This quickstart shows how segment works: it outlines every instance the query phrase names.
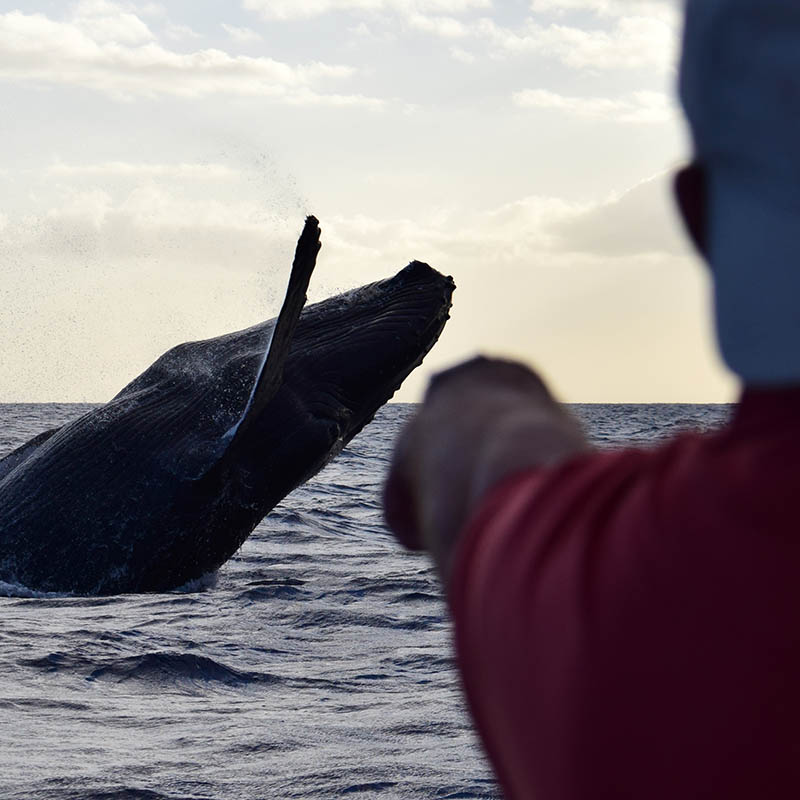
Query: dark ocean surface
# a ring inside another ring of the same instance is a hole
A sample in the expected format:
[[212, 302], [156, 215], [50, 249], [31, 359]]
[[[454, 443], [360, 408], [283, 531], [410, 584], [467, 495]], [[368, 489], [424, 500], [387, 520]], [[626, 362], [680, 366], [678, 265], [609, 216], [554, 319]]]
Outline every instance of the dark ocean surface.
[[[414, 406], [389, 405], [322, 473], [289, 496], [261, 523], [236, 556], [204, 584], [182, 592], [97, 598], [38, 596], [18, 586], [0, 583], [0, 793], [2, 800], [66, 799], [71, 800], [254, 800], [258, 798], [498, 798], [498, 794], [466, 715], [451, 657], [449, 625], [436, 579], [424, 557], [403, 553], [382, 526], [378, 495], [394, 437]], [[649, 446], [684, 429], [710, 429], [723, 423], [731, 407], [703, 405], [575, 405], [597, 446]], [[0, 456], [45, 429], [81, 415], [89, 406], [62, 404], [0, 404]]]

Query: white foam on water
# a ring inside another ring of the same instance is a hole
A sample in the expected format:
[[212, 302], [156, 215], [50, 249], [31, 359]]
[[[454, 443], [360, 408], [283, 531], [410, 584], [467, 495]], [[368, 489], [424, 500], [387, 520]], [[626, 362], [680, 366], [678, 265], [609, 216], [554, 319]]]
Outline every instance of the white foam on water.
[[5, 597], [34, 598], [58, 598], [73, 597], [73, 593], [55, 592], [45, 592], [32, 589], [20, 583], [8, 582], [0, 580], [0, 596]]

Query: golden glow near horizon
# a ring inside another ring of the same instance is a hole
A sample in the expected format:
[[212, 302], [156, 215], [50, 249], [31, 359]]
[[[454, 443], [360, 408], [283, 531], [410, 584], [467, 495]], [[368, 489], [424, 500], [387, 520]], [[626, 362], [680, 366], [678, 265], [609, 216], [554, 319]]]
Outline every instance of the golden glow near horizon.
[[708, 321], [707, 275], [684, 241], [670, 199], [670, 171], [688, 155], [687, 137], [673, 96], [680, 9], [674, 0], [340, 0], [245, 0], [226, 5], [96, 0], [58, 4], [0, 4], [0, 135], [1, 401], [107, 400], [170, 345], [246, 327], [277, 312], [305, 213], [319, 216], [324, 238], [310, 300], [387, 276], [416, 257], [455, 277], [453, 316], [438, 345], [394, 399], [418, 400], [429, 372], [480, 351], [521, 358], [541, 368], [564, 400], [575, 402], [728, 401], [735, 385], [720, 367]]

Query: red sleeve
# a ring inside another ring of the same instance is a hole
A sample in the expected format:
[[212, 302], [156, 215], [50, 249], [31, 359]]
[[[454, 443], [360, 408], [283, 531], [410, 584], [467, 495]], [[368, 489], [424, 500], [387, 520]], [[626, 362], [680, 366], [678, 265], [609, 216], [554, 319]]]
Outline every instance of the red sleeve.
[[508, 800], [600, 798], [736, 798], [800, 796], [800, 522], [797, 499], [800, 488], [800, 423], [794, 434], [742, 426], [715, 437], [686, 437], [657, 452], [633, 451], [582, 456], [556, 468], [531, 471], [511, 477], [490, 491], [465, 531], [456, 558], [449, 596], [455, 626], [456, 648], [467, 697], [480, 734]]

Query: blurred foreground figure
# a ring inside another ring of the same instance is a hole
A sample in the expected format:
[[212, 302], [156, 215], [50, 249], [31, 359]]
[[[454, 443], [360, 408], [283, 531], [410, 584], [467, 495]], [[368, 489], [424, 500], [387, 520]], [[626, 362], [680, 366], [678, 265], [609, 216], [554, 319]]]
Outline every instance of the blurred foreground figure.
[[430, 551], [443, 579], [454, 620], [458, 658], [470, 707], [494, 769], [508, 800], [800, 798], [800, 1], [790, 0], [688, 0], [680, 92], [694, 134], [695, 162], [676, 177], [676, 191], [690, 234], [714, 271], [716, 327], [723, 355], [744, 384], [740, 405], [727, 429], [711, 436], [684, 436], [655, 451], [592, 452], [575, 422], [552, 398], [539, 377], [520, 365], [478, 358], [434, 378], [421, 411], [399, 439], [384, 497], [387, 522], [405, 546]]

